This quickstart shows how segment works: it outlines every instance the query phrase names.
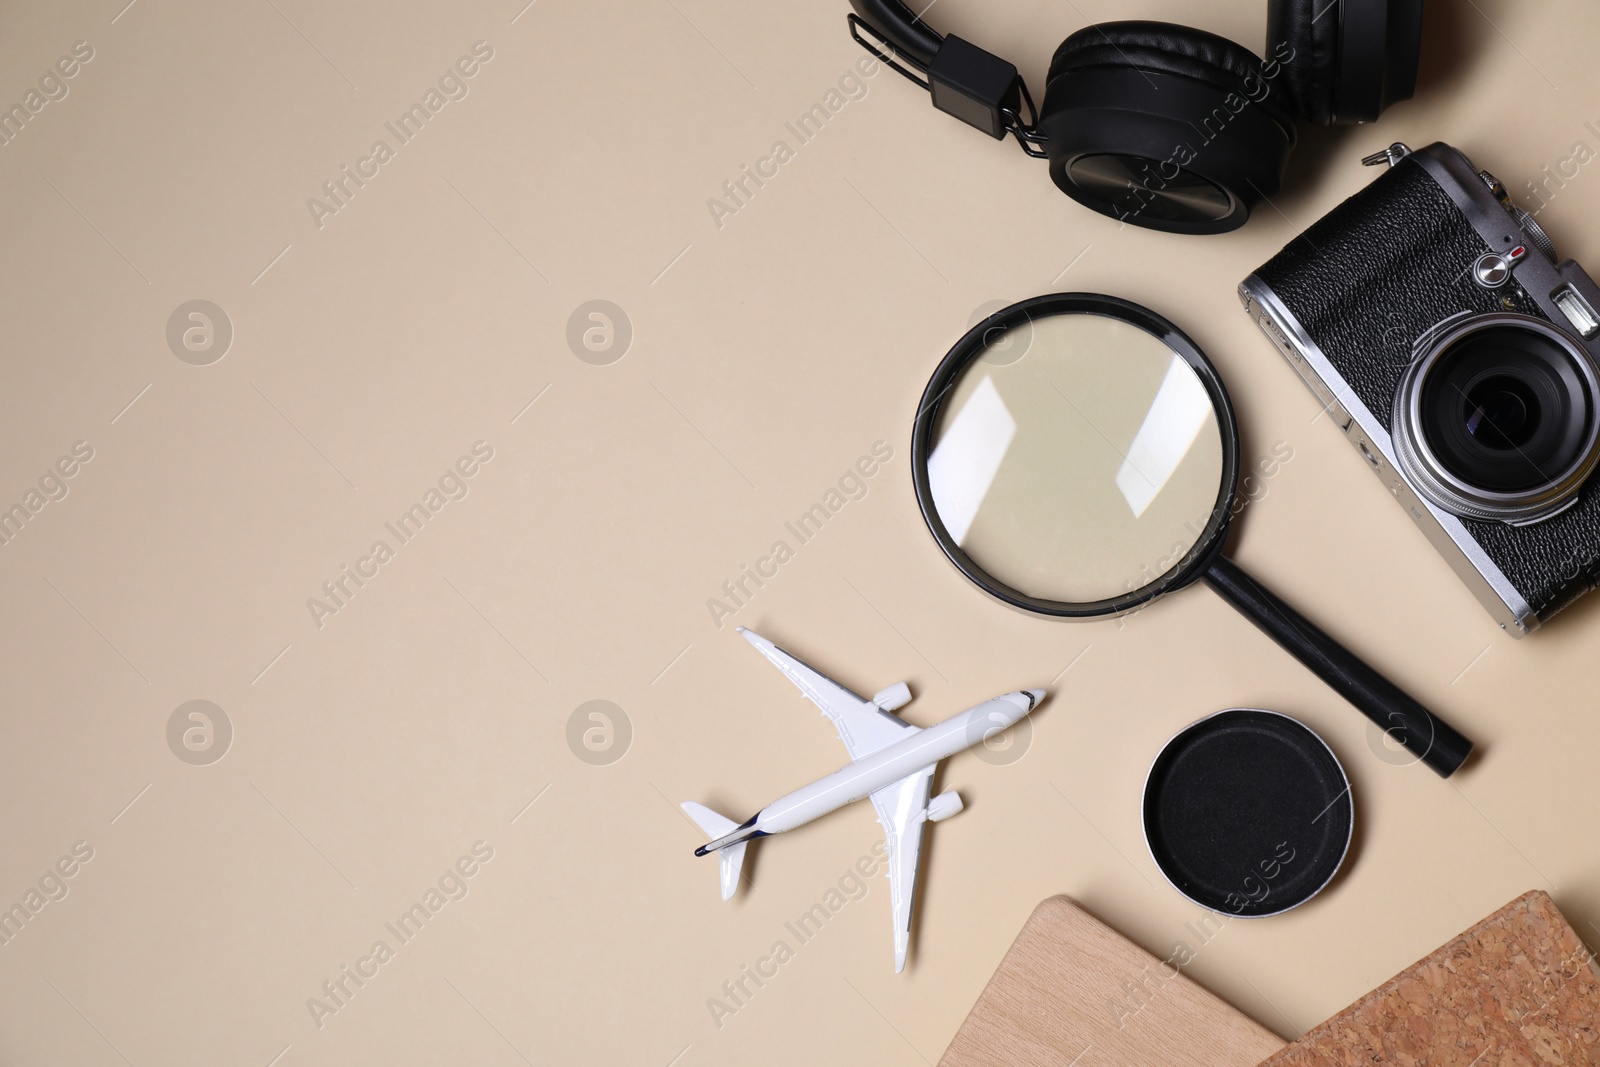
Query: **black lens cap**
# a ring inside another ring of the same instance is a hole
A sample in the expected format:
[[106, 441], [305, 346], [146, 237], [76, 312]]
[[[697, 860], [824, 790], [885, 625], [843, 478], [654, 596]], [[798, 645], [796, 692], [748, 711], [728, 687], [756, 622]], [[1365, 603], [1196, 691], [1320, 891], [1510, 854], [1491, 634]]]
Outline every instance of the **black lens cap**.
[[1219, 913], [1257, 918], [1280, 913], [1306, 902], [1328, 883], [1341, 865], [1350, 845], [1354, 814], [1349, 782], [1336, 756], [1321, 738], [1299, 721], [1274, 711], [1232, 708], [1207, 717], [1181, 731], [1166, 744], [1150, 768], [1143, 797], [1144, 832], [1153, 859], [1173, 886], [1194, 902]]

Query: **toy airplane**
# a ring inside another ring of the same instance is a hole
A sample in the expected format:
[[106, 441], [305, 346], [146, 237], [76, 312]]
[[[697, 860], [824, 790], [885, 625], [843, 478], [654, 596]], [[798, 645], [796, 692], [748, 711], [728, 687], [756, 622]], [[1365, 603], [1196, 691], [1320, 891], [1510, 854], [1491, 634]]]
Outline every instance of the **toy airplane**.
[[910, 702], [911, 694], [904, 681], [882, 690], [868, 702], [755, 633], [741, 626], [738, 631], [801, 690], [834, 723], [852, 761], [840, 770], [777, 799], [741, 825], [694, 801], [680, 806], [713, 840], [695, 850], [697, 856], [718, 852], [722, 898], [727, 901], [735, 891], [747, 843], [754, 839], [792, 829], [870, 795], [886, 837], [895, 943], [896, 973], [903, 971], [907, 954], [914, 893], [924, 825], [956, 815], [964, 807], [958, 794], [950, 790], [930, 799], [931, 778], [939, 761], [976, 744], [1026, 717], [1046, 694], [1041, 690], [1018, 691], [994, 698], [928, 728], [919, 728], [890, 713]]

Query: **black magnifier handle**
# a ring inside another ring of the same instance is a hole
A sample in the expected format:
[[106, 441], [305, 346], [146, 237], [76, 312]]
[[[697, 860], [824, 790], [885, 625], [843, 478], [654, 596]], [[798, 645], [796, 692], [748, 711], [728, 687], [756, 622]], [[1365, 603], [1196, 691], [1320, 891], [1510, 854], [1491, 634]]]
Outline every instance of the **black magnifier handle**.
[[1449, 777], [1469, 756], [1474, 743], [1427, 709], [1226, 558], [1218, 554], [1204, 575], [1209, 585], [1376, 724], [1442, 777]]

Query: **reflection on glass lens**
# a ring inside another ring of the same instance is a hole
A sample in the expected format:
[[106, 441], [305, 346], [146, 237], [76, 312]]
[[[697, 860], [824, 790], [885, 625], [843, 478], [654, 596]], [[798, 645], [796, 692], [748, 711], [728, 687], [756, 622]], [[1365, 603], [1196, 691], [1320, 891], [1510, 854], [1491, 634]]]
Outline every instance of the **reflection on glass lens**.
[[[1025, 357], [1011, 362], [988, 362], [981, 351], [955, 379], [942, 403], [927, 464], [928, 484], [938, 516], [950, 537], [991, 577], [1026, 596], [1068, 604], [1087, 604], [1127, 595], [1159, 580], [1179, 564], [1204, 534], [1223, 490], [1224, 444], [1212, 398], [1192, 367], [1150, 332], [1109, 316], [1077, 313], [1044, 316], [1025, 325], [1032, 333]], [[1005, 341], [990, 334], [987, 345]]]
[[1502, 451], [1518, 448], [1531, 439], [1539, 424], [1539, 401], [1532, 389], [1525, 382], [1506, 376], [1491, 376], [1472, 386], [1465, 394], [1466, 431], [1475, 439], [1489, 448]]
[[1544, 326], [1491, 320], [1445, 342], [1419, 381], [1416, 404], [1419, 436], [1445, 472], [1473, 492], [1516, 494], [1545, 492], [1586, 455], [1593, 433], [1597, 404], [1582, 368], [1588, 358], [1562, 335]]
[[[1078, 156], [1067, 167], [1067, 175], [1074, 184], [1094, 196], [1111, 204], [1126, 203], [1141, 215], [1172, 222], [1212, 222], [1228, 217], [1233, 211], [1232, 197], [1219, 186], [1191, 172], [1172, 165], [1138, 157], [1112, 154]], [[1161, 172], [1164, 168], [1177, 171], [1170, 178]]]

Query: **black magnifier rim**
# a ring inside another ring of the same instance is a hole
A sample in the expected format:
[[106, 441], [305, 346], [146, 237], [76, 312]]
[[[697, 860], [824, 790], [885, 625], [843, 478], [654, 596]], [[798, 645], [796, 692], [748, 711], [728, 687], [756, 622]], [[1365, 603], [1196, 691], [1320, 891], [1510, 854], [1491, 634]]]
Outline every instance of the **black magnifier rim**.
[[[1140, 304], [1103, 294], [1074, 292], [1042, 295], [1013, 304], [975, 325], [955, 343], [936, 368], [919, 402], [912, 433], [911, 461], [916, 500], [926, 525], [943, 553], [967, 578], [991, 596], [1015, 608], [1054, 617], [1080, 619], [1111, 617], [1126, 613], [1199, 578], [1222, 548], [1231, 518], [1239, 471], [1239, 434], [1234, 410], [1221, 378], [1201, 349], [1169, 320]], [[1215, 410], [1223, 449], [1223, 468], [1218, 497], [1204, 530], [1184, 558], [1157, 579], [1127, 594], [1088, 603], [1070, 603], [1037, 598], [997, 580], [979, 565], [951, 538], [935, 507], [926, 466], [946, 393], [987, 347], [985, 339], [994, 329], [1008, 329], [1033, 320], [1064, 314], [1098, 315], [1122, 321], [1151, 334], [1189, 365], [1206, 389]]]

